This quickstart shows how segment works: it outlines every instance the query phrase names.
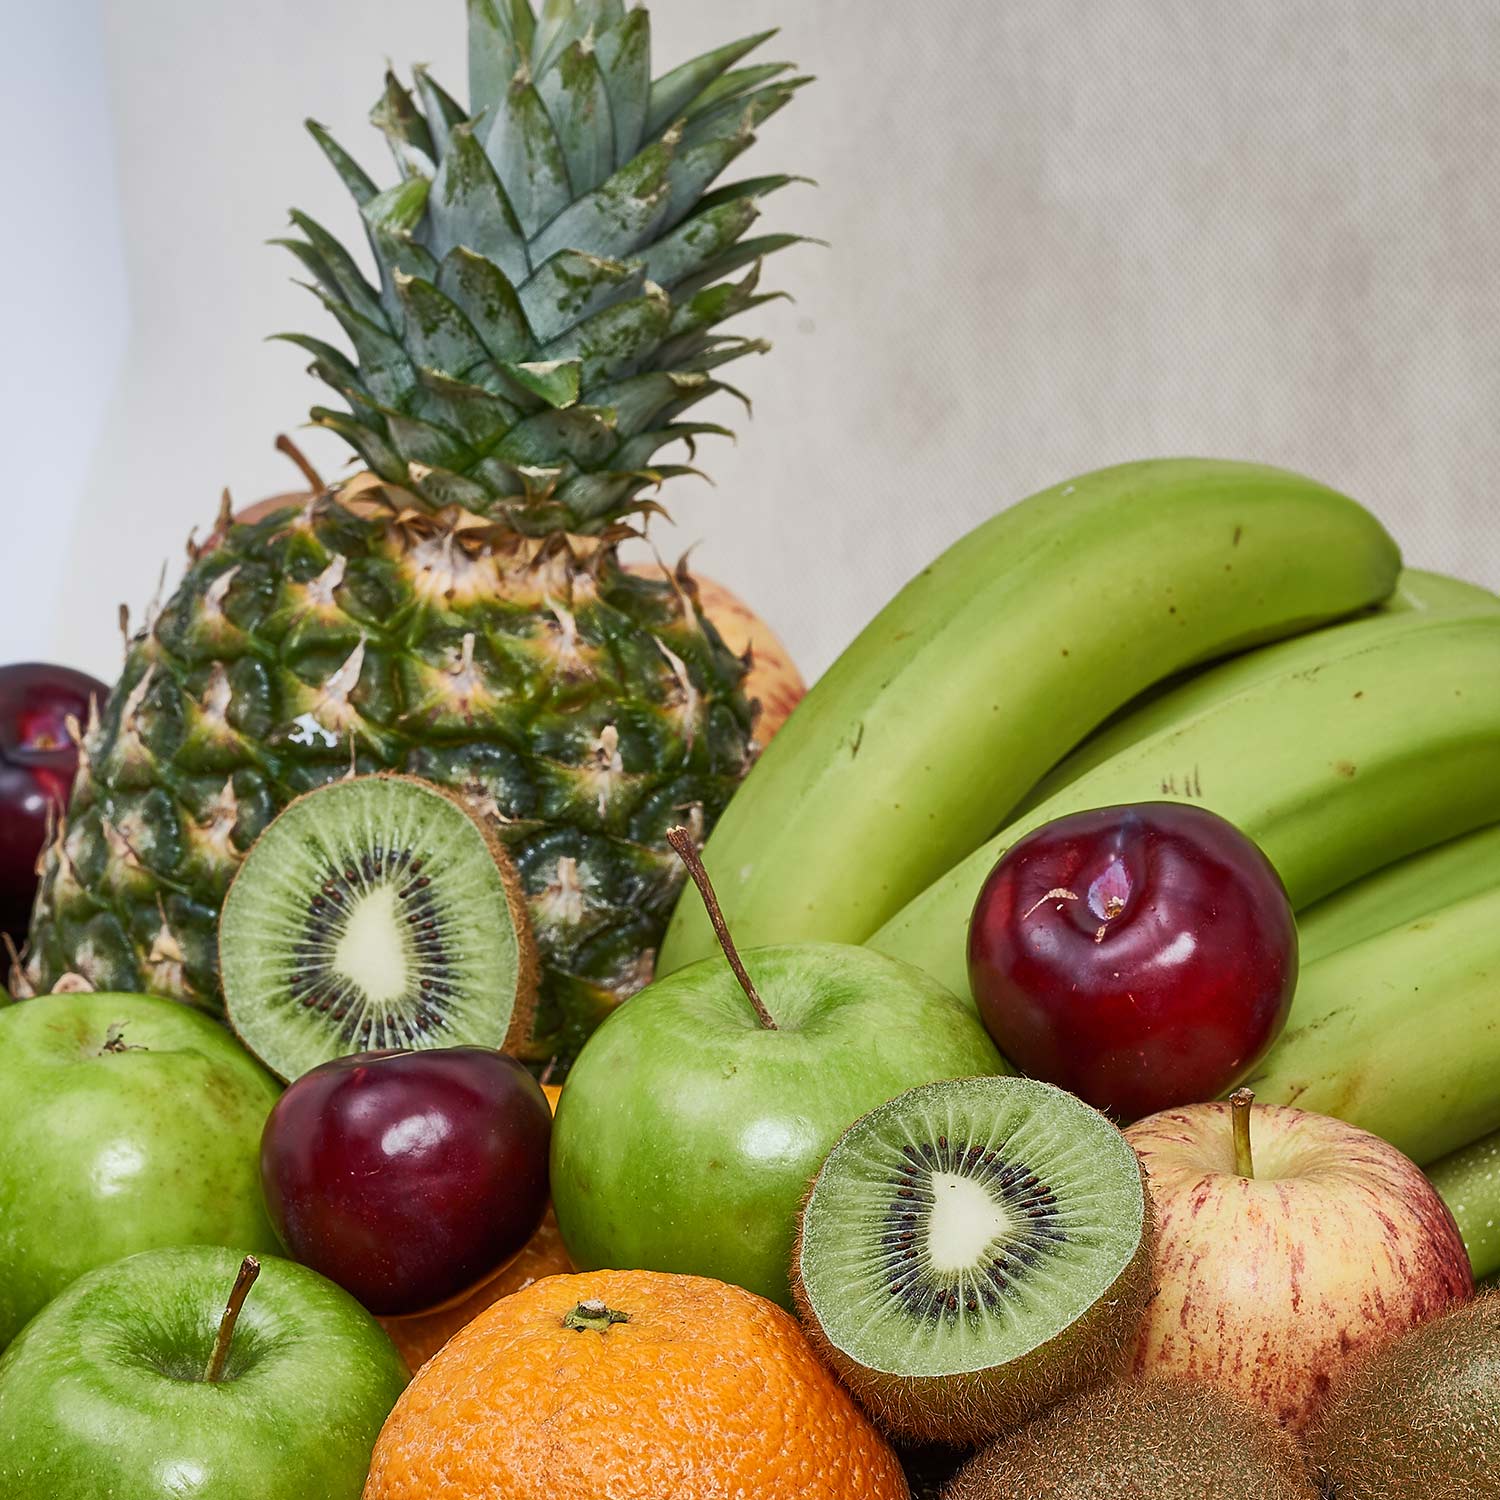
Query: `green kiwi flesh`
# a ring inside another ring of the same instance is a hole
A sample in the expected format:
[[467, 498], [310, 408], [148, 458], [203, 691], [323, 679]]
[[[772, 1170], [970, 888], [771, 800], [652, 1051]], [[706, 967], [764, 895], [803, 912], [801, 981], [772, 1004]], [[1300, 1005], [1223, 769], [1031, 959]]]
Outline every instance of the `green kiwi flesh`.
[[1500, 1294], [1489, 1292], [1381, 1346], [1353, 1366], [1336, 1385], [1308, 1437], [1309, 1449], [1335, 1500], [1479, 1500], [1500, 1495]]
[[793, 1262], [793, 1293], [800, 1313], [827, 1360], [889, 1433], [906, 1441], [977, 1445], [1077, 1389], [1111, 1377], [1127, 1362], [1151, 1287], [1155, 1225], [1138, 1158], [1121, 1132], [1101, 1114], [1059, 1088], [1026, 1078], [993, 1077], [952, 1080], [912, 1089], [861, 1118], [839, 1140], [820, 1169], [805, 1200]]
[[352, 778], [319, 788], [292, 802], [252, 846], [225, 900], [219, 931], [221, 978], [229, 1020], [248, 1048], [283, 1079], [292, 1080], [326, 1060], [358, 1051], [473, 1045], [498, 1048], [519, 1043], [529, 1023], [536, 982], [535, 951], [519, 883], [497, 839], [451, 793], [415, 778], [379, 775]]
[[945, 1493], [945, 1500], [1178, 1500], [1318, 1500], [1318, 1494], [1297, 1444], [1267, 1415], [1231, 1393], [1205, 1384], [1160, 1379], [1095, 1387], [1060, 1404], [972, 1458]]

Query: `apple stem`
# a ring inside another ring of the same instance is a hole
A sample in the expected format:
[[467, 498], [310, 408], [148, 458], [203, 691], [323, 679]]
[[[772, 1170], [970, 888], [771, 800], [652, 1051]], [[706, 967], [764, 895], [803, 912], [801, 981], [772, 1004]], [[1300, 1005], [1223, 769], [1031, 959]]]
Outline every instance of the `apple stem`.
[[254, 1255], [247, 1255], [241, 1264], [222, 1316], [213, 1348], [203, 1378], [206, 1383], [216, 1383], [220, 1381], [227, 1360], [237, 1321], [246, 1298], [260, 1271], [260, 1263]]
[[758, 993], [740, 957], [728, 929], [711, 882], [699, 854], [692, 834], [681, 825], [668, 829], [667, 840], [682, 861], [698, 889], [719, 944], [735, 976], [765, 1029], [775, 1030], [779, 1029]]
[[1255, 1095], [1249, 1088], [1241, 1088], [1230, 1095], [1229, 1102], [1231, 1103], [1236, 1173], [1243, 1178], [1254, 1180], [1254, 1173], [1250, 1131], [1250, 1116]]
[[276, 449], [291, 459], [307, 481], [311, 492], [316, 495], [321, 493], [327, 488], [320, 474], [290, 437], [285, 434], [279, 434], [275, 441]]

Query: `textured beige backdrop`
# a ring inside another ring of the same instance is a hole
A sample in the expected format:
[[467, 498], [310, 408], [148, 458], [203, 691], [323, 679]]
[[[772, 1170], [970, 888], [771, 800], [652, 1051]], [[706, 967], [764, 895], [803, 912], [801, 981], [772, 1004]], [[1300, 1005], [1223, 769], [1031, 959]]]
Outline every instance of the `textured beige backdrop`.
[[[778, 255], [770, 274], [798, 297], [756, 316], [777, 350], [736, 370], [757, 406], [738, 443], [705, 450], [717, 489], [681, 480], [664, 496], [680, 523], [657, 538], [666, 553], [702, 538], [697, 562], [744, 593], [779, 627], [808, 672], [818, 672], [908, 574], [993, 509], [1074, 472], [1134, 456], [1186, 451], [1261, 458], [1305, 469], [1360, 496], [1387, 520], [1412, 558], [1500, 586], [1500, 177], [1500, 4], [1471, 0], [1180, 0], [1138, 4], [1075, 0], [659, 0], [654, 8], [661, 63], [779, 20], [785, 28], [763, 55], [792, 57], [821, 80], [769, 126], [744, 171], [796, 170], [820, 180], [770, 201], [766, 220], [831, 242]], [[143, 603], [163, 557], [211, 521], [221, 484], [247, 502], [293, 477], [269, 444], [316, 396], [297, 350], [260, 340], [278, 327], [327, 328], [313, 300], [290, 284], [290, 258], [265, 246], [292, 203], [353, 234], [353, 212], [298, 121], [314, 112], [371, 166], [389, 171], [381, 139], [362, 122], [386, 60], [427, 60], [456, 93], [463, 89], [461, 0], [105, 0], [105, 30], [133, 316], [130, 344], [75, 527], [73, 583], [55, 621], [55, 650], [102, 671], [115, 665], [114, 601]], [[336, 444], [312, 441], [318, 460], [333, 466]]]

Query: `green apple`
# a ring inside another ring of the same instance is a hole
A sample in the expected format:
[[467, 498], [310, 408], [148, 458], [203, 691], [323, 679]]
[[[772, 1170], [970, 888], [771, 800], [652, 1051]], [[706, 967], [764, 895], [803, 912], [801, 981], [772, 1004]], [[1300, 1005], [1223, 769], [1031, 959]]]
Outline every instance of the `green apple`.
[[[268, 1256], [254, 1285], [245, 1287], [239, 1250], [198, 1246], [143, 1252], [80, 1277], [32, 1321], [0, 1360], [0, 1494], [8, 1500], [312, 1500], [358, 1500], [377, 1435], [408, 1379], [404, 1363], [379, 1325], [351, 1296], [306, 1267]], [[223, 1360], [209, 1379], [216, 1344]], [[243, 1297], [237, 1317], [224, 1310]]]
[[763, 1020], [722, 957], [701, 961], [652, 984], [615, 1011], [586, 1044], [561, 1094], [552, 1140], [552, 1188], [557, 1219], [569, 1254], [579, 1268], [640, 1268], [701, 1274], [732, 1282], [790, 1307], [789, 1270], [797, 1211], [811, 1179], [842, 1131], [871, 1109], [919, 1083], [1004, 1071], [1002, 1060], [973, 1011], [932, 978], [908, 965], [861, 947], [812, 943], [764, 948], [745, 954], [745, 965], [769, 1021]]
[[40, 997], [0, 1010], [0, 1350], [33, 1315], [80, 1274], [140, 1250], [196, 1243], [231, 1245], [247, 1251], [278, 1253], [280, 1247], [266, 1215], [258, 1175], [259, 1138], [280, 1087], [223, 1026], [176, 1003], [138, 995], [78, 993]]

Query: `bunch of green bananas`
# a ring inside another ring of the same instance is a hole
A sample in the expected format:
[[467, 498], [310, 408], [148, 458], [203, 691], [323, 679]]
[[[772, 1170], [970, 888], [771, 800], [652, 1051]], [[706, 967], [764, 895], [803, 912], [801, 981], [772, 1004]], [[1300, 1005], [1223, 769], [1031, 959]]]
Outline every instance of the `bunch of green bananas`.
[[1500, 826], [1498, 822], [1392, 864], [1311, 907], [1298, 918], [1303, 969], [1287, 1029], [1248, 1083], [1265, 1102], [1286, 1103], [1337, 1115], [1389, 1139], [1426, 1168], [1458, 1222], [1478, 1278], [1500, 1272]]
[[[1428, 1163], [1500, 1128], [1500, 789], [1500, 598], [1479, 587], [1402, 567], [1394, 543], [1363, 507], [1310, 480], [1275, 469], [1205, 460], [1165, 460], [1101, 470], [1030, 498], [969, 534], [909, 584], [854, 642], [779, 733], [719, 824], [704, 855], [729, 921], [743, 945], [808, 938], [863, 942], [920, 966], [966, 996], [966, 930], [976, 895], [997, 858], [1019, 837], [1057, 816], [1091, 807], [1158, 799], [1198, 802], [1238, 823], [1272, 858], [1300, 915], [1303, 972], [1287, 1031], [1250, 1081], [1260, 1098], [1341, 1115]], [[710, 953], [713, 938], [696, 902], [681, 903], [661, 954], [660, 973]], [[1500, 1180], [1487, 1214], [1500, 1223]]]
[[[776, 736], [716, 826], [704, 857], [738, 941], [746, 946], [806, 939], [862, 942], [994, 834], [1041, 777], [1097, 726], [1136, 697], [1188, 668], [1373, 607], [1392, 594], [1401, 564], [1396, 546], [1374, 518], [1351, 500], [1309, 479], [1259, 465], [1188, 459], [1132, 463], [1081, 476], [1004, 510], [963, 538], [910, 582], [827, 671]], [[661, 974], [717, 951], [709, 922], [692, 901], [680, 901], [657, 962]]]

